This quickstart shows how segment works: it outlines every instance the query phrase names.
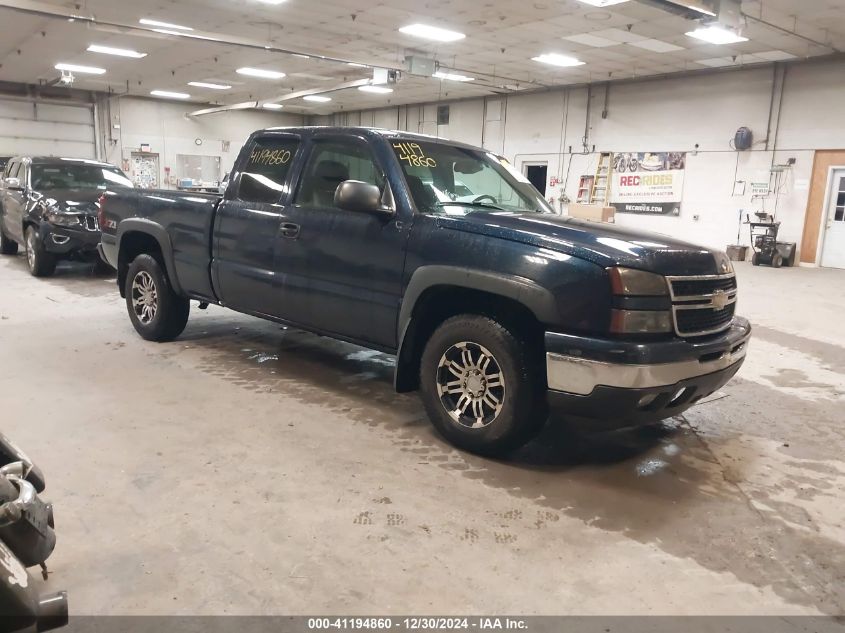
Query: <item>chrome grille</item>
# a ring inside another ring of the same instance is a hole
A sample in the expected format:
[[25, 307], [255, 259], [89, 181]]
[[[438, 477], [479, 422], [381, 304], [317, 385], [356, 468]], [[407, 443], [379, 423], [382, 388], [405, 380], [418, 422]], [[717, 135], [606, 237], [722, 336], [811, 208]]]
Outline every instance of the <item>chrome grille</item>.
[[731, 273], [726, 275], [718, 275], [675, 277], [668, 277], [671, 297], [674, 326], [677, 335], [683, 337], [695, 337], [718, 333], [729, 328], [735, 313], [737, 297], [737, 284], [735, 274]]
[[83, 216], [83, 223], [85, 228], [90, 231], [95, 231], [99, 230], [98, 219], [94, 216]]

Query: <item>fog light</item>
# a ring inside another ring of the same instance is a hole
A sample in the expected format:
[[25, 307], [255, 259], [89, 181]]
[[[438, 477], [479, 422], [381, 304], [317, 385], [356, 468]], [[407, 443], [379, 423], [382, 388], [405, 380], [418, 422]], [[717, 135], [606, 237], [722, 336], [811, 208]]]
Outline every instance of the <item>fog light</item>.
[[659, 394], [654, 393], [652, 394], [648, 394], [640, 398], [638, 404], [638, 408], [643, 409], [650, 405], [655, 401]]
[[61, 236], [53, 234], [51, 238], [54, 243], [58, 245], [63, 245], [67, 243], [70, 239], [70, 237], [66, 236]]

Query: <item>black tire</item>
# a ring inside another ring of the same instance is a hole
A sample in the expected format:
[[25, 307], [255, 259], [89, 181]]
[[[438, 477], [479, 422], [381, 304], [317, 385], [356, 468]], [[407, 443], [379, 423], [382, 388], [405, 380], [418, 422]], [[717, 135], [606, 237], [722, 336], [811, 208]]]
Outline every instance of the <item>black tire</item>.
[[759, 261], [759, 254], [755, 251], [752, 256], [752, 265], [755, 266], [759, 266], [760, 262]]
[[0, 228], [0, 254], [7, 255], [16, 255], [18, 251], [19, 246], [17, 242], [7, 237]]
[[[538, 434], [547, 418], [546, 388], [541, 353], [494, 320], [478, 315], [467, 314], [454, 317], [446, 321], [436, 330], [427, 343], [421, 359], [420, 382], [422, 399], [429, 417], [436, 429], [456, 447], [485, 456], [502, 456], [524, 445]], [[482, 374], [472, 377], [489, 357]], [[454, 361], [458, 356], [460, 366], [471, 371], [462, 371]], [[469, 352], [469, 360], [464, 360], [464, 351]]]
[[781, 268], [783, 263], [783, 259], [781, 255], [777, 253], [773, 255], [771, 262], [771, 266], [775, 268]]
[[25, 247], [28, 267], [31, 274], [36, 277], [48, 277], [53, 275], [55, 271], [57, 263], [56, 257], [52, 254], [46, 251], [35, 227], [30, 225], [26, 230], [25, 235]]
[[[190, 303], [188, 299], [179, 296], [173, 290], [163, 266], [154, 256], [144, 254], [138, 256], [129, 266], [125, 284], [126, 304], [130, 319], [138, 334], [146, 340], [158, 342], [172, 341], [184, 331], [189, 317]], [[135, 300], [139, 301], [138, 310], [135, 305]]]

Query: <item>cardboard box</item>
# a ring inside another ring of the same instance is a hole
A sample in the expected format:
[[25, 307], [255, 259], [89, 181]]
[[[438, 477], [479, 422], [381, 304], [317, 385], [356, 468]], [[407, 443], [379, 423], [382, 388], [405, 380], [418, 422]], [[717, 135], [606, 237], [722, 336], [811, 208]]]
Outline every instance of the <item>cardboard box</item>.
[[568, 205], [568, 215], [571, 217], [599, 222], [615, 223], [615, 207], [611, 206], [606, 207], [599, 205], [594, 205], [578, 203], [572, 203]]

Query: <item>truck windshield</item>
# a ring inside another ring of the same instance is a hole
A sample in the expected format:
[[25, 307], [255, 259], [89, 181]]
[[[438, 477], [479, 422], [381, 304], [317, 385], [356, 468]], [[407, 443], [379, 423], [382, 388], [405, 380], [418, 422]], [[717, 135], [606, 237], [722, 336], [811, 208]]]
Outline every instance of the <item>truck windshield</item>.
[[105, 189], [111, 186], [132, 187], [132, 182], [117, 168], [91, 164], [69, 163], [70, 164], [52, 165], [33, 164], [31, 171], [32, 188], [36, 190], [79, 189]]
[[473, 211], [488, 209], [501, 212], [518, 213], [553, 213], [549, 205], [527, 179], [503, 159], [491, 153], [473, 150], [444, 143], [415, 140], [392, 140], [392, 146], [404, 173], [417, 208], [423, 213], [455, 215], [464, 215]]

